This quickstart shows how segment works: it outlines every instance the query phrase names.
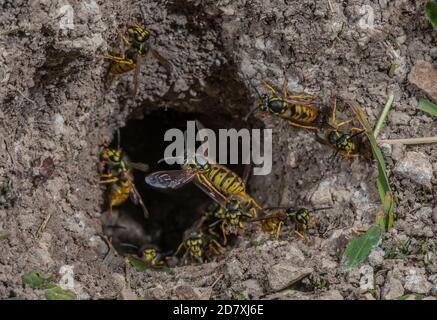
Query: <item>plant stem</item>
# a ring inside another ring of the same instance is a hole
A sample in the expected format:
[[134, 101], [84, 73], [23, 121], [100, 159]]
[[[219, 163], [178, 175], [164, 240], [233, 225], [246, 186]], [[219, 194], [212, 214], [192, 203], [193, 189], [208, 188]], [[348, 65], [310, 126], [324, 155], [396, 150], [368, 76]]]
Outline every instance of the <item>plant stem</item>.
[[379, 134], [381, 128], [383, 123], [385, 120], [392, 105], [394, 98], [393, 94], [392, 96], [391, 94], [388, 99], [380, 117], [374, 129], [374, 134], [375, 140]]
[[426, 137], [418, 138], [398, 139], [380, 140], [376, 141], [380, 144], [386, 143], [387, 144], [424, 144], [437, 143], [437, 136], [435, 137]]

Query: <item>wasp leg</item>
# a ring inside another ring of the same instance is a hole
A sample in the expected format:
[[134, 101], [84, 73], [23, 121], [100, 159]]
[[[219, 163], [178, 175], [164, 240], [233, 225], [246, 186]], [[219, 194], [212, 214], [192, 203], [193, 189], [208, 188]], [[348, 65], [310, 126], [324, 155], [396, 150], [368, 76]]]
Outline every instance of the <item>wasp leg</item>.
[[360, 128], [352, 127], [349, 131], [350, 133], [354, 133], [355, 137], [357, 135], [365, 132], [366, 131]]
[[296, 230], [294, 230], [293, 233], [295, 234], [304, 241], [307, 242], [307, 241], [306, 237]]
[[274, 87], [268, 83], [266, 81], [262, 80], [263, 85], [271, 91], [273, 95], [277, 96], [277, 93]]
[[216, 250], [217, 254], [217, 255], [221, 253], [225, 248], [218, 242], [216, 240], [212, 239], [211, 242], [213, 244], [217, 247], [219, 251]]
[[178, 246], [176, 253], [175, 251], [174, 256], [177, 256], [184, 245], [185, 244], [184, 241]]
[[221, 225], [220, 226], [221, 232], [222, 230], [223, 240], [223, 245], [226, 246], [227, 244], [227, 238], [226, 234], [225, 225], [227, 224], [226, 221], [223, 221]]
[[109, 173], [107, 174], [103, 173], [99, 173], [99, 176], [102, 178], [113, 178], [113, 174]]
[[352, 120], [352, 119], [344, 121], [340, 123], [337, 123], [336, 115], [337, 103], [337, 98], [335, 94], [334, 94], [332, 112], [332, 123], [333, 127], [337, 129], [351, 122]]
[[119, 32], [117, 33], [120, 38], [122, 39], [125, 44], [125, 45], [130, 46], [131, 46], [131, 42], [125, 37], [121, 31], [117, 31]]
[[284, 222], [280, 221], [276, 230], [275, 235], [275, 240], [278, 240], [279, 238], [280, 231], [282, 227], [283, 223]]
[[123, 64], [131, 65], [135, 63], [132, 59], [128, 59], [123, 56], [115, 56], [111, 55], [107, 54], [109, 55], [103, 55], [103, 58], [111, 60], [118, 63]]
[[352, 121], [354, 120], [351, 119], [349, 120], [347, 120], [340, 123], [336, 124], [336, 128], [340, 128], [340, 127], [345, 125], [351, 122]]
[[336, 114], [337, 102], [337, 98], [335, 94], [334, 95], [333, 100], [332, 113], [331, 120], [332, 118], [332, 123], [335, 128], [337, 128], [336, 119]]
[[100, 179], [99, 184], [107, 184], [116, 182], [120, 179], [116, 177], [113, 177], [115, 178], [105, 180], [101, 180]]

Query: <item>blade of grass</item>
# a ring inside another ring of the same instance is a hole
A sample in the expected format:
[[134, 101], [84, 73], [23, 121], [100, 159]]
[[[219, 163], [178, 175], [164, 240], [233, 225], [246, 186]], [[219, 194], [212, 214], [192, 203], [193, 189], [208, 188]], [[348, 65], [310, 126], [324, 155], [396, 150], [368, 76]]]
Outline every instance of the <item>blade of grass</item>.
[[[362, 110], [359, 106], [351, 104], [352, 110], [365, 130], [371, 146], [372, 152], [376, 161], [378, 171], [377, 186], [380, 197], [384, 210], [384, 215], [385, 229], [389, 230], [393, 224], [388, 222], [392, 220], [391, 214], [393, 216], [394, 207], [394, 203], [393, 194], [389, 182], [387, 174], [385, 162], [382, 153], [377, 144], [374, 134], [368, 121]], [[392, 100], [390, 97], [388, 101]]]
[[419, 101], [418, 105], [418, 109], [429, 114], [434, 117], [437, 117], [437, 105], [428, 100], [424, 98], [421, 98]]
[[413, 138], [399, 139], [379, 140], [378, 139], [378, 143], [383, 144], [381, 143], [392, 144], [424, 144], [437, 143], [437, 137], [424, 137], [420, 138]]
[[379, 134], [381, 127], [384, 122], [393, 103], [394, 97], [393, 95], [390, 95], [383, 110], [379, 119], [374, 129], [373, 134], [375, 138], [376, 139]]
[[425, 8], [425, 12], [427, 17], [433, 26], [433, 27], [437, 29], [437, 3], [436, 3], [432, 1], [428, 1], [426, 4]]

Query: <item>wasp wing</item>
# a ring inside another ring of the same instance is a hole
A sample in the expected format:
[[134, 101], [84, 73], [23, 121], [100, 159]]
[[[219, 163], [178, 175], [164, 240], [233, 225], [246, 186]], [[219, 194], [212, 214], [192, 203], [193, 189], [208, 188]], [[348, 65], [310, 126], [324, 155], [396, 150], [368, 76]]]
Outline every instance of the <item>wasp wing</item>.
[[154, 57], [166, 70], [169, 74], [171, 73], [173, 68], [170, 62], [165, 58], [157, 51], [151, 47], [150, 52]]
[[128, 165], [128, 166], [135, 170], [142, 171], [140, 172], [145, 172], [149, 171], [149, 165], [148, 165], [144, 163], [134, 162], [130, 162], [129, 160]]
[[258, 218], [252, 219], [249, 221], [252, 222], [261, 221], [266, 220], [272, 218], [276, 218], [280, 220], [284, 220], [286, 219], [285, 212], [286, 208], [280, 207], [274, 207], [270, 208], [264, 208], [262, 211], [267, 215]]
[[213, 200], [221, 206], [225, 208], [226, 206], [227, 198], [214, 187], [209, 185], [210, 184], [207, 185], [200, 180], [195, 178], [194, 182], [196, 185], [198, 187], [208, 195]]
[[172, 170], [170, 171], [160, 171], [152, 173], [146, 176], [145, 181], [147, 184], [155, 188], [162, 189], [177, 189], [183, 186], [192, 181], [195, 176], [195, 173], [188, 172], [184, 170]]
[[292, 125], [308, 129], [316, 129], [320, 128], [324, 126], [324, 123], [322, 122], [316, 121], [318, 122], [308, 122], [300, 121], [290, 117], [288, 117], [284, 115], [278, 115], [282, 118], [286, 120]]
[[141, 196], [133, 183], [132, 182], [130, 193], [130, 197], [133, 203], [137, 205], [140, 205], [143, 211], [145, 219], [149, 218], [150, 215], [141, 197]]
[[133, 96], [136, 96], [138, 89], [138, 85], [140, 69], [141, 61], [141, 56], [142, 55], [138, 54], [136, 56], [136, 63], [134, 77], [134, 83]]

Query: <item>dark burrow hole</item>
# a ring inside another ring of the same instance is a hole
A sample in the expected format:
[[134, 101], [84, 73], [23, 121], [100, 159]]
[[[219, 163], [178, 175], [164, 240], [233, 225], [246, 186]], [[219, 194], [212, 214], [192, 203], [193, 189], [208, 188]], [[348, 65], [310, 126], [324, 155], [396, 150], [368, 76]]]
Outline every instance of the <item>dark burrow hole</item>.
[[[114, 207], [112, 220], [104, 225], [104, 231], [106, 235], [112, 237], [111, 241], [115, 249], [120, 253], [137, 253], [138, 248], [145, 244], [151, 244], [156, 246], [164, 253], [174, 253], [184, 237], [184, 233], [188, 230], [199, 220], [208, 204], [212, 203], [212, 199], [191, 182], [179, 189], [166, 191], [153, 189], [145, 183], [145, 176], [149, 173], [160, 170], [175, 170], [180, 169], [179, 165], [170, 166], [163, 162], [157, 163], [164, 155], [164, 151], [171, 142], [164, 141], [164, 134], [168, 129], [177, 128], [185, 132], [187, 125], [187, 121], [198, 120], [206, 128], [211, 129], [217, 133], [219, 129], [227, 129], [232, 128], [239, 129], [248, 127], [247, 123], [230, 116], [195, 113], [183, 113], [170, 109], [166, 111], [156, 111], [144, 116], [141, 120], [134, 119], [127, 122], [126, 126], [120, 129], [120, 145], [123, 152], [129, 157], [130, 161], [144, 163], [149, 165], [149, 171], [145, 173], [134, 170], [135, 184], [150, 214], [149, 220], [144, 218], [141, 207], [134, 204], [129, 200], [119, 206]], [[244, 169], [244, 165], [227, 165], [227, 167], [242, 176]], [[117, 147], [117, 134], [110, 147]]]

